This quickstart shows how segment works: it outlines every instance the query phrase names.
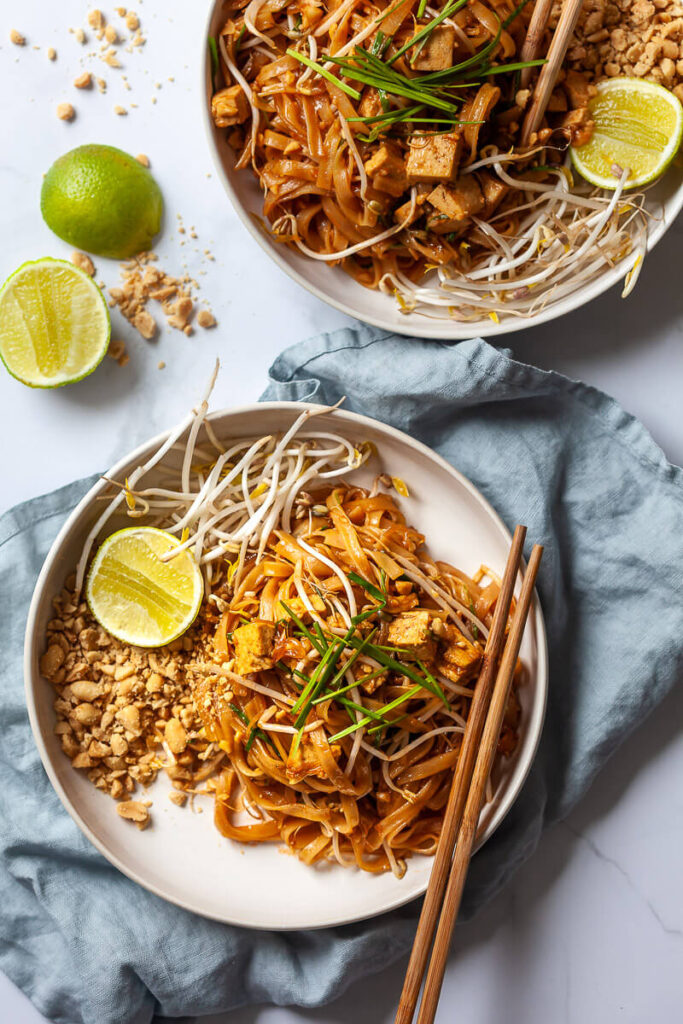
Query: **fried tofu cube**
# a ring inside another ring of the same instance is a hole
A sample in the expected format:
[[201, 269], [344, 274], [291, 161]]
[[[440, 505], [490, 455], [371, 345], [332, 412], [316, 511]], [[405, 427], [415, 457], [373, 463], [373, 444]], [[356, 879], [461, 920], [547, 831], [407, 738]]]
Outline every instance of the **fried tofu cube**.
[[372, 156], [364, 165], [366, 172], [370, 177], [375, 189], [397, 197], [403, 195], [408, 186], [405, 163], [400, 151], [394, 142], [388, 141], [381, 144]]
[[387, 641], [389, 645], [407, 649], [409, 657], [425, 661], [433, 660], [436, 649], [436, 644], [430, 628], [430, 613], [425, 610], [417, 610], [400, 614], [389, 623], [387, 634]]
[[417, 56], [411, 63], [412, 68], [419, 71], [436, 71], [446, 69], [452, 66], [455, 31], [454, 26], [440, 25], [428, 36], [426, 43]]
[[509, 186], [493, 175], [486, 172], [481, 172], [478, 177], [484, 201], [483, 217], [488, 218], [495, 210], [504, 196], [509, 190]]
[[440, 185], [429, 194], [428, 201], [440, 212], [452, 219], [458, 221], [480, 213], [484, 206], [484, 197], [479, 183], [473, 174], [462, 176], [453, 187]]
[[459, 179], [456, 185], [452, 187], [440, 185], [429, 194], [428, 201], [438, 212], [427, 220], [428, 229], [440, 234], [461, 230], [472, 216], [482, 211], [484, 207], [484, 198], [478, 182], [474, 175], [466, 175]]
[[394, 218], [397, 223], [403, 223], [406, 225], [411, 224], [421, 216], [423, 212], [417, 204], [415, 206], [411, 216], [411, 201], [409, 200], [394, 209]]
[[[412, 223], [421, 217], [424, 212], [424, 208], [430, 188], [429, 185], [419, 185], [416, 190], [417, 193], [415, 207], [409, 223]], [[400, 223], [405, 222], [409, 215], [412, 201], [409, 199], [394, 209], [394, 219]]]
[[410, 142], [410, 152], [407, 160], [406, 169], [409, 184], [432, 183], [451, 181], [456, 178], [462, 147], [462, 138], [459, 131], [447, 134], [413, 137]]
[[578, 108], [587, 107], [589, 100], [597, 94], [597, 89], [589, 80], [585, 75], [573, 70], [569, 70], [562, 84], [567, 94], [570, 106], [573, 108]]
[[441, 628], [439, 638], [439, 647], [437, 659], [437, 668], [439, 672], [451, 681], [461, 683], [471, 677], [478, 669], [483, 656], [482, 651], [469, 641], [456, 626], [449, 624]]
[[275, 628], [273, 623], [256, 620], [234, 630], [232, 639], [235, 647], [235, 672], [240, 675], [271, 669], [274, 665], [271, 656], [273, 645]]
[[247, 119], [249, 112], [249, 105], [246, 97], [240, 85], [236, 84], [220, 91], [212, 97], [211, 105], [213, 120], [217, 127], [228, 127], [242, 123]]
[[373, 87], [368, 86], [363, 91], [358, 109], [360, 117], [374, 117], [382, 112], [382, 106], [378, 91]]

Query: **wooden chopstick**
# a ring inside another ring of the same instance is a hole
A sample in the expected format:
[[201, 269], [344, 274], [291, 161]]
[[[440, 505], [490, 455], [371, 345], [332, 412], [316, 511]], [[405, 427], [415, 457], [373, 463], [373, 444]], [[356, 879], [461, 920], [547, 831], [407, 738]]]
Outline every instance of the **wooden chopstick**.
[[583, 0], [564, 0], [563, 7], [548, 50], [547, 61], [542, 67], [534, 92], [532, 102], [527, 111], [523, 125], [521, 140], [522, 147], [528, 145], [532, 134], [538, 130], [557, 80], [573, 32], [583, 5]]
[[480, 815], [485, 800], [486, 786], [494, 761], [515, 668], [533, 595], [535, 583], [543, 551], [542, 546], [536, 545], [532, 550], [507, 642], [502, 656], [489, 711], [486, 721], [470, 789], [456, 843], [455, 852], [425, 983], [423, 995], [416, 1024], [433, 1024], [441, 989], [452, 934], [459, 909]]
[[[537, 0], [528, 26], [527, 33], [521, 52], [520, 58], [522, 62], [534, 61], [539, 55], [552, 6], [553, 0]], [[529, 83], [534, 69], [530, 67], [522, 68], [520, 79], [521, 88], [526, 88]]]
[[413, 1018], [450, 867], [456, 838], [461, 822], [493, 690], [499, 660], [505, 639], [505, 631], [526, 534], [526, 526], [518, 525], [515, 530], [503, 577], [490, 632], [485, 648], [483, 664], [473, 697], [464, 735], [461, 750], [453, 777], [440, 837], [396, 1015], [395, 1024], [410, 1024]]

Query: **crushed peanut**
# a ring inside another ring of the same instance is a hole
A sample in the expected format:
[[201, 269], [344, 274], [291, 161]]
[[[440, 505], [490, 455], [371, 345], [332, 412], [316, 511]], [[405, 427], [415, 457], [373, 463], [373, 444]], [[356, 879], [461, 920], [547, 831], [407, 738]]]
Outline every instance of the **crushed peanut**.
[[120, 41], [116, 29], [113, 25], [107, 25], [104, 35], [107, 42], [113, 45]]
[[144, 154], [141, 153], [136, 156], [136, 160], [145, 167], [149, 168], [150, 164], [149, 158]]
[[50, 46], [47, 50], [47, 56], [50, 61], [54, 61], [57, 57], [57, 53], [54, 47]]
[[77, 267], [93, 278], [95, 274], [95, 267], [90, 257], [85, 253], [78, 251], [74, 251], [71, 256], [71, 262]]
[[99, 9], [95, 9], [88, 12], [87, 19], [90, 26], [96, 33], [100, 32], [104, 32], [105, 20], [103, 13]]
[[128, 114], [126, 108], [120, 105], [116, 105], [114, 108], [114, 113], [119, 116], [124, 116]]
[[207, 742], [191, 696], [192, 674], [188, 664], [197, 657], [197, 650], [209, 644], [213, 626], [206, 620], [195, 625], [189, 633], [163, 648], [148, 650], [132, 647], [108, 635], [93, 618], [85, 601], [75, 597], [73, 576], [54, 602], [54, 618], [47, 624], [46, 649], [40, 660], [40, 671], [55, 689], [56, 735], [73, 766], [86, 772], [90, 782], [120, 802], [116, 808], [120, 816], [144, 828], [151, 821], [147, 802], [131, 798], [139, 785], [146, 786], [153, 782], [162, 768], [167, 772], [178, 795], [171, 794], [172, 801], [182, 807], [188, 792], [192, 793], [217, 770], [225, 756], [216, 744]]
[[[574, 34], [570, 42], [563, 74], [573, 71], [585, 74], [593, 81], [619, 76], [643, 78], [668, 87], [683, 101], [683, 5], [680, 0], [585, 0]], [[550, 22], [551, 27], [555, 26], [559, 13], [559, 4], [555, 2]]]
[[9, 37], [12, 43], [17, 46], [23, 46], [26, 44], [26, 40], [24, 36], [19, 32], [15, 29], [11, 29]]
[[116, 361], [120, 367], [124, 367], [129, 361], [129, 356], [124, 342], [120, 340], [112, 340], [109, 345], [107, 352], [108, 356]]
[[148, 826], [150, 819], [149, 811], [146, 806], [140, 801], [123, 801], [117, 805], [117, 812], [123, 818], [134, 822], [141, 830]]
[[82, 45], [86, 43], [86, 36], [84, 31], [82, 28], [78, 28], [75, 32], [75, 36], [78, 43]]
[[59, 103], [56, 110], [58, 118], [64, 121], [71, 121], [75, 118], [76, 112], [74, 107], [69, 102]]
[[126, 27], [131, 31], [136, 31], [139, 27], [140, 24], [137, 15], [133, 11], [129, 11], [126, 16]]
[[197, 320], [199, 326], [205, 329], [208, 329], [216, 325], [216, 321], [212, 313], [207, 310], [202, 310], [198, 313]]
[[79, 89], [89, 89], [92, 85], [92, 77], [90, 73], [86, 71], [79, 75], [74, 81], [74, 86]]
[[192, 331], [190, 320], [194, 311], [192, 288], [197, 284], [187, 274], [180, 278], [173, 277], [154, 264], [155, 255], [148, 252], [122, 265], [122, 286], [109, 289], [110, 306], [118, 306], [122, 313], [144, 338], [151, 339], [156, 334], [157, 324], [147, 307], [151, 299], [159, 303], [166, 317], [168, 325], [187, 334]]

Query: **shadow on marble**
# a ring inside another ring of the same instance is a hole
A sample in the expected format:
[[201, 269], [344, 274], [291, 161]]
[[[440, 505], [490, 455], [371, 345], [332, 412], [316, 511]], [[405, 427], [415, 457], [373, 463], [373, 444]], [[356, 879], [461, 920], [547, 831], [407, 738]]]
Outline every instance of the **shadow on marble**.
[[[145, 350], [150, 344], [140, 338], [127, 345], [126, 349], [129, 359], [125, 366], [119, 366], [115, 360], [106, 356], [92, 374], [78, 382], [77, 386], [58, 388], [45, 393], [58, 404], [72, 405], [94, 410], [103, 409], [108, 406], [122, 406], [125, 399], [136, 387], [140, 378], [145, 372], [145, 366], [154, 356]], [[112, 323], [112, 339], [128, 336], [130, 332], [117, 332], [115, 323]]]
[[621, 286], [617, 285], [582, 308], [558, 320], [501, 338], [501, 346], [511, 348], [516, 358], [550, 370], [567, 358], [587, 360], [606, 357], [647, 343], [656, 334], [663, 333], [674, 324], [680, 324], [683, 305], [681, 294], [680, 250], [683, 239], [683, 217], [681, 215], [646, 260], [634, 291], [626, 301], [621, 298]]
[[[518, 981], [527, 959], [532, 957], [536, 939], [534, 911], [544, 900], [583, 840], [583, 833], [606, 816], [623, 798], [639, 772], [679, 736], [683, 719], [683, 686], [678, 686], [613, 756], [594, 782], [589, 792], [567, 819], [547, 832], [534, 856], [521, 868], [508, 886], [471, 921], [457, 928], [451, 953], [451, 961], [468, 956], [491, 941], [496, 932], [514, 921], [515, 941], [507, 946], [509, 955], [505, 961], [497, 960], [497, 969], [490, 981], [490, 1018], [480, 1018], [483, 1024], [499, 1024], [499, 1009], [504, 1004], [511, 1020], [524, 1019], [525, 1006], [510, 1005], [511, 992], [521, 998]], [[303, 1024], [378, 1024], [391, 1021], [402, 983], [406, 962], [405, 958], [382, 973], [352, 984], [344, 995], [327, 1006], [312, 1010], [292, 1008], [290, 1021]], [[173, 1024], [257, 1024], [267, 1009], [263, 1006], [253, 1006], [223, 1014], [194, 1018], [174, 1019]], [[155, 1018], [155, 1024], [172, 1024], [167, 1018]]]

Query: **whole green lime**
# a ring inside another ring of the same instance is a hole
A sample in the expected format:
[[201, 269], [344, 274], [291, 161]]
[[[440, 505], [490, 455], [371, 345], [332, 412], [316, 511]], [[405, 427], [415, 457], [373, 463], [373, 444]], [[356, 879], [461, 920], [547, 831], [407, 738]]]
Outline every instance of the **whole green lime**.
[[154, 238], [160, 230], [163, 208], [162, 194], [152, 174], [137, 159], [112, 146], [92, 144], [73, 149], [55, 161], [44, 178], [41, 193], [41, 213], [46, 223], [55, 234], [75, 247], [93, 254], [116, 259], [124, 259], [150, 249]]

